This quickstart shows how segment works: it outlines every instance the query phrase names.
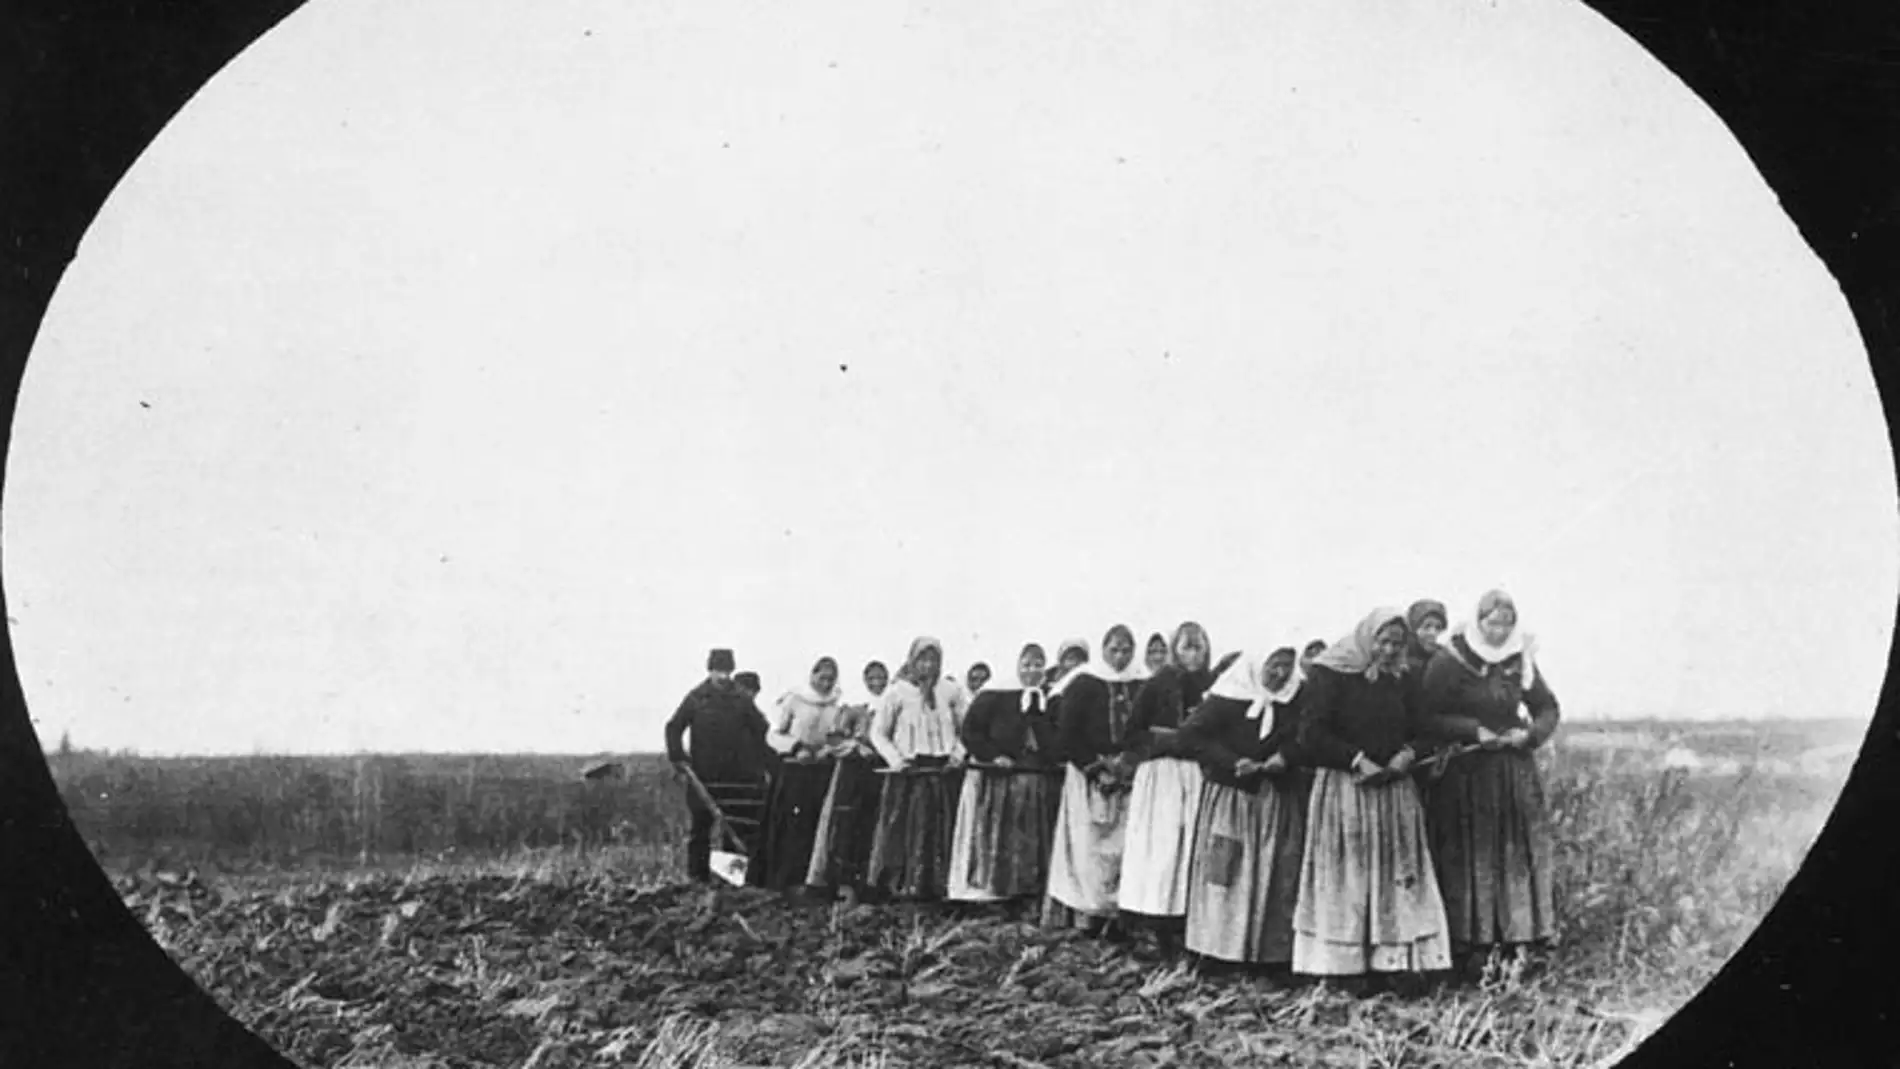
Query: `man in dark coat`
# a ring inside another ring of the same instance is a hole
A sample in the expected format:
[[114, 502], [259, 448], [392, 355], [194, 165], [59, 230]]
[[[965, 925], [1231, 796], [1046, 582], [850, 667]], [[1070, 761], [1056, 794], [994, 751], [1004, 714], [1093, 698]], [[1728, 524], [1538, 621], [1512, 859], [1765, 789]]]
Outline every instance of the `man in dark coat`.
[[[731, 650], [715, 649], [707, 660], [708, 677], [689, 692], [665, 727], [668, 757], [683, 779], [687, 768], [700, 779], [750, 853], [756, 852], [769, 749], [764, 740], [769, 726], [756, 704], [733, 681], [734, 658]], [[700, 882], [711, 881], [710, 855], [714, 824], [713, 815], [689, 788], [688, 803], [692, 821], [687, 853], [688, 879]], [[690, 758], [683, 737], [690, 731]]]

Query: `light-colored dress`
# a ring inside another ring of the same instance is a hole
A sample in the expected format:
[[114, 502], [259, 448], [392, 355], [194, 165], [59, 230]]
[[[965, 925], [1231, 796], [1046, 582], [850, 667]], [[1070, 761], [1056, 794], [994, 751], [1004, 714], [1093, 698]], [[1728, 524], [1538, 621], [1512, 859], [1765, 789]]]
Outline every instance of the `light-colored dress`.
[[1450, 939], [1418, 794], [1409, 775], [1380, 784], [1360, 785], [1349, 770], [1356, 752], [1383, 766], [1414, 733], [1407, 684], [1396, 676], [1371, 677], [1338, 673], [1316, 662], [1306, 688], [1308, 705], [1300, 726], [1298, 747], [1317, 767], [1309, 800], [1294, 930], [1292, 969], [1308, 975], [1347, 976], [1375, 972], [1423, 972], [1450, 968]]
[[1058, 687], [1065, 754], [1070, 758], [1065, 770], [1059, 814], [1050, 856], [1045, 922], [1060, 927], [1079, 920], [1110, 917], [1117, 914], [1129, 797], [1127, 782], [1115, 775], [1088, 775], [1077, 762], [1079, 755], [1117, 756], [1121, 751], [1139, 680], [1106, 680], [1088, 673], [1085, 665]]

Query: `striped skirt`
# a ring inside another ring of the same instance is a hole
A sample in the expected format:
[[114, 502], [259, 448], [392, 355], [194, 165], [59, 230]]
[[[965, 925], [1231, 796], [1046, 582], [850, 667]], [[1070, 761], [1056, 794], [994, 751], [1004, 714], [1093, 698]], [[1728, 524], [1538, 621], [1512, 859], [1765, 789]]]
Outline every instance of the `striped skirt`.
[[753, 854], [747, 883], [774, 891], [804, 884], [809, 869], [820, 818], [833, 776], [833, 762], [811, 764], [787, 761], [779, 766], [765, 805], [760, 849]]
[[1527, 752], [1467, 752], [1450, 762], [1442, 778], [1435, 784], [1426, 809], [1430, 843], [1454, 952], [1511, 944], [1556, 943], [1558, 935], [1553, 902], [1551, 844], [1543, 785], [1533, 757]]
[[1060, 800], [1056, 775], [1046, 771], [965, 770], [955, 823], [947, 896], [956, 901], [991, 902], [1044, 893], [1047, 867]]
[[928, 766], [921, 762], [903, 772], [884, 775], [866, 882], [879, 891], [904, 899], [941, 899], [947, 894], [953, 833], [962, 775], [959, 769]]
[[872, 758], [856, 755], [837, 760], [820, 811], [805, 881], [809, 886], [824, 888], [862, 888], [876, 828], [883, 777], [877, 774], [878, 763]]
[[1199, 763], [1172, 756], [1146, 760], [1137, 767], [1128, 801], [1118, 901], [1119, 910], [1157, 917], [1183, 917], [1187, 912], [1190, 884], [1188, 871], [1204, 778]]
[[1208, 782], [1203, 788], [1192, 859], [1184, 945], [1190, 952], [1221, 961], [1254, 964], [1287, 964], [1292, 960], [1295, 910], [1298, 899], [1308, 802], [1313, 773], [1299, 768], [1271, 780], [1255, 791]]
[[1061, 908], [1048, 911], [1050, 919], [1067, 919], [1064, 910], [1090, 917], [1110, 916], [1116, 913], [1128, 796], [1126, 792], [1107, 793], [1090, 783], [1088, 777], [1072, 764], [1065, 767], [1060, 809], [1051, 850], [1047, 894], [1053, 905]]
[[1302, 974], [1328, 976], [1443, 970], [1451, 964], [1445, 911], [1433, 868], [1423, 813], [1411, 777], [1378, 786], [1358, 787], [1348, 772], [1331, 768], [1316, 771], [1309, 804], [1294, 927], [1292, 969]]

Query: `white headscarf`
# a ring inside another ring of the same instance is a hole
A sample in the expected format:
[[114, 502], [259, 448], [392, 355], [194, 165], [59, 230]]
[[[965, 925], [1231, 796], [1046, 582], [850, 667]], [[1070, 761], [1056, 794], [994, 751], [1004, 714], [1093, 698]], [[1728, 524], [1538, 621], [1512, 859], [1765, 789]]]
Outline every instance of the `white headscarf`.
[[[1460, 624], [1456, 633], [1477, 657], [1489, 664], [1496, 665], [1514, 656], [1522, 657], [1522, 686], [1528, 690], [1536, 679], [1534, 659], [1537, 649], [1536, 637], [1524, 629], [1514, 600], [1505, 591], [1493, 589], [1481, 598], [1474, 616]], [[1478, 622], [1500, 607], [1509, 607], [1516, 622], [1510, 634], [1502, 644], [1492, 645], [1486, 639]]]
[[[1038, 705], [1038, 695], [1042, 694], [1041, 686], [1033, 688], [1023, 686], [1015, 671], [1007, 678], [1001, 673], [994, 673], [977, 693], [1005, 692], [1015, 690], [1020, 691], [1019, 704], [1020, 711], [1026, 714]], [[1040, 651], [1040, 646], [1032, 643], [1025, 646], [1016, 659], [1015, 666], [1020, 666], [1023, 657], [1033, 645]]]
[[1260, 658], [1249, 652], [1241, 652], [1206, 692], [1206, 696], [1248, 702], [1247, 718], [1252, 719], [1260, 715], [1269, 698], [1261, 682], [1264, 664]]
[[1019, 691], [1018, 706], [1020, 712], [1026, 714], [1034, 710], [1045, 707], [1047, 699], [1042, 697], [1043, 691], [1039, 688], [1024, 688], [1019, 682], [1006, 687], [994, 687], [986, 685], [978, 694], [1005, 692], [1013, 690]]
[[1085, 664], [1091, 656], [1091, 648], [1087, 640], [1079, 638], [1070, 638], [1062, 641], [1057, 647], [1053, 658], [1048, 660], [1046, 672], [1053, 672], [1058, 671], [1066, 655], [1072, 652], [1080, 652]]
[[[1109, 684], [1144, 681], [1150, 677], [1142, 658], [1141, 650], [1137, 648], [1126, 667], [1119, 671], [1112, 669], [1104, 662], [1098, 662], [1092, 657], [1065, 674], [1050, 692], [1051, 697], [1062, 693], [1075, 678], [1082, 675], [1088, 675]], [[1122, 631], [1129, 635], [1133, 646], [1133, 630], [1123, 625], [1117, 625], [1108, 632]], [[1072, 641], [1063, 643], [1063, 649], [1073, 648], [1078, 642]], [[1080, 643], [1080, 647], [1087, 653], [1086, 643]]]
[[1290, 638], [1275, 646], [1266, 659], [1261, 662], [1261, 672], [1263, 679], [1267, 661], [1271, 660], [1273, 655], [1284, 651], [1292, 653], [1292, 664], [1288, 678], [1277, 691], [1267, 692], [1267, 699], [1270, 704], [1283, 704], [1289, 702], [1298, 695], [1305, 681], [1305, 674], [1299, 662], [1301, 643], [1297, 638]]
[[[1383, 673], [1378, 663], [1376, 640], [1378, 633], [1395, 622], [1409, 631], [1404, 612], [1392, 607], [1381, 607], [1366, 616], [1351, 633], [1331, 645], [1314, 659], [1313, 663], [1348, 676], [1360, 676], [1376, 680]], [[1400, 665], [1392, 668], [1392, 675], [1402, 671]]]
[[[1304, 681], [1304, 675], [1298, 664], [1299, 642], [1277, 644], [1264, 658], [1250, 652], [1241, 652], [1207, 692], [1208, 697], [1219, 697], [1248, 702], [1247, 720], [1261, 719], [1263, 734], [1270, 721], [1263, 713], [1271, 705], [1285, 703], [1297, 695]], [[1288, 680], [1276, 691], [1267, 691], [1263, 683], [1266, 667], [1274, 652], [1291, 651], [1295, 659]]]
[[[811, 672], [806, 679], [780, 697], [778, 704], [782, 707], [792, 698], [814, 707], [825, 707], [842, 702], [843, 687], [835, 658], [825, 657], [814, 665]], [[816, 675], [821, 667], [827, 665], [833, 669], [834, 681], [830, 691], [820, 694], [810, 678]]]
[[[957, 689], [963, 685], [952, 676], [946, 675], [943, 670], [943, 647], [941, 641], [933, 637], [923, 636], [914, 640], [903, 664], [896, 672], [891, 682], [892, 688], [900, 681], [908, 683], [920, 692], [925, 707], [934, 711], [937, 707], [939, 687], [947, 680]], [[915, 674], [915, 665], [922, 653], [933, 649], [938, 655], [939, 666], [936, 675], [928, 680], [920, 679]]]

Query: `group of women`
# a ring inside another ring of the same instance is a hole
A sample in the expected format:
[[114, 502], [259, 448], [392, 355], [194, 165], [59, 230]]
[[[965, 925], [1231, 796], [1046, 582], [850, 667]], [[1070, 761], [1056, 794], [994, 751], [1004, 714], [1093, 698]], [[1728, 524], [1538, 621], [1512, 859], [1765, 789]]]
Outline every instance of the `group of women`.
[[1532, 753], [1555, 732], [1559, 708], [1510, 597], [1493, 590], [1455, 630], [1441, 602], [1374, 611], [1335, 644], [1289, 642], [1214, 658], [1207, 631], [1192, 621], [1151, 639], [1140, 661], [1133, 631], [1120, 624], [1106, 631], [1097, 657], [1082, 639], [1061, 643], [1051, 665], [1039, 644], [1023, 646], [1012, 677], [986, 679], [974, 693], [943, 670], [943, 646], [919, 637], [893, 678], [876, 662], [864, 669], [869, 703], [843, 703], [834, 660], [820, 659], [807, 683], [781, 698], [767, 740], [779, 754], [751, 879], [764, 886], [832, 889], [844, 895], [1011, 904], [1112, 939], [1150, 931], [1158, 950], [1321, 977], [1367, 977], [1469, 970], [1496, 949], [1512, 953], [1556, 942], [1544, 794]]

